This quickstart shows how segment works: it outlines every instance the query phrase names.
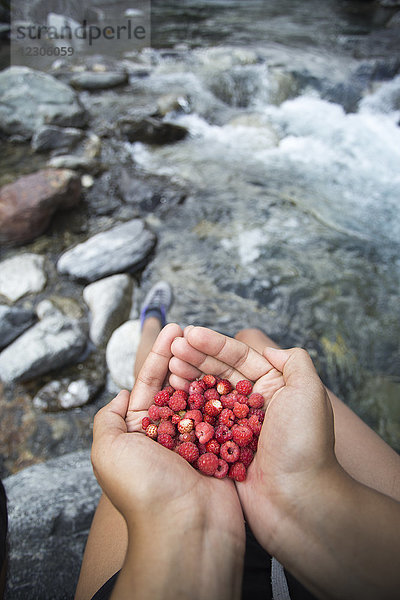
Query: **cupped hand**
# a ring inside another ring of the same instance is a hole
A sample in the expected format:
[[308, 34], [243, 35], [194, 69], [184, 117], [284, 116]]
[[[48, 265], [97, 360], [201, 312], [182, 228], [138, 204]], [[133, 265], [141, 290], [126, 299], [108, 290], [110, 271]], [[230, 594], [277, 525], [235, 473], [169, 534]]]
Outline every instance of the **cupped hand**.
[[248, 470], [246, 481], [236, 484], [242, 507], [253, 531], [263, 545], [273, 554], [280, 520], [285, 518], [288, 511], [296, 510], [296, 498], [314, 493], [322, 474], [338, 467], [334, 452], [334, 434], [332, 409], [326, 391], [315, 370], [309, 355], [302, 349], [280, 350], [265, 347], [262, 355], [242, 342], [202, 327], [190, 327], [185, 330], [184, 337], [175, 339], [171, 348], [174, 355], [170, 362], [170, 381], [173, 386], [187, 387], [189, 381], [207, 372], [228, 379], [235, 385], [239, 379], [248, 379], [254, 383], [253, 391], [264, 395], [266, 413], [259, 440], [258, 450]]
[[154, 396], [162, 387], [168, 374], [168, 365], [172, 356], [171, 347], [172, 341], [183, 334], [176, 324], [169, 324], [160, 333], [138, 376], [132, 392], [123, 391], [96, 415], [94, 423], [92, 458], [95, 474], [104, 492], [129, 523], [142, 522], [147, 517], [153, 520], [156, 515], [175, 521], [183, 514], [203, 512], [208, 524], [216, 523], [230, 531], [236, 538], [244, 539], [243, 516], [239, 501], [232, 481], [223, 481], [202, 475], [176, 453], [167, 449], [145, 435], [141, 427], [141, 421]]

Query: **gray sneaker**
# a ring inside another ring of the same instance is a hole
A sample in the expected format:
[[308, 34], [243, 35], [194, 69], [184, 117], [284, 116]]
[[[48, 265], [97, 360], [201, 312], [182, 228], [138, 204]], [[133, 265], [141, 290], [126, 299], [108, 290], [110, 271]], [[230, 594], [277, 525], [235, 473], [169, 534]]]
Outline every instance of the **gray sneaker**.
[[159, 281], [151, 288], [142, 302], [140, 314], [141, 327], [143, 328], [143, 324], [146, 318], [153, 316], [160, 319], [162, 327], [164, 327], [166, 323], [166, 314], [172, 303], [172, 290], [170, 284], [164, 281]]

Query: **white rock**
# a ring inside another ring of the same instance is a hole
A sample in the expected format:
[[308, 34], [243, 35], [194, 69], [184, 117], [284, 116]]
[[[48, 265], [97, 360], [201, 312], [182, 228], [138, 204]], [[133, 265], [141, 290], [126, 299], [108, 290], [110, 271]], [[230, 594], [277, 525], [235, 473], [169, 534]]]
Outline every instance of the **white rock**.
[[25, 253], [5, 260], [0, 263], [0, 294], [6, 297], [13, 302], [25, 295], [31, 293], [38, 293], [46, 286], [47, 277], [44, 268], [44, 257], [36, 254]]
[[83, 296], [91, 311], [92, 317], [90, 328], [90, 337], [95, 345], [100, 346], [108, 341], [113, 331], [128, 319], [132, 302], [132, 294], [133, 280], [128, 274], [117, 274], [98, 281], [91, 284], [86, 287], [83, 292]]
[[140, 320], [131, 320], [126, 322], [114, 331], [107, 346], [106, 353], [106, 360], [112, 379], [119, 388], [131, 390], [134, 383], [133, 371], [136, 354], [140, 339], [141, 334], [140, 327]]

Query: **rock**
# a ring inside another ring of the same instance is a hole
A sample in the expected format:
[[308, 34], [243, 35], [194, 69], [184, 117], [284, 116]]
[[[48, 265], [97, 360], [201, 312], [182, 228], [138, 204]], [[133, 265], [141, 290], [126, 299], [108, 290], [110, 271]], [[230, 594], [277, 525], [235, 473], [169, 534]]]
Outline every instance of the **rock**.
[[82, 139], [84, 133], [80, 129], [69, 127], [64, 128], [55, 126], [44, 125], [44, 126], [37, 130], [33, 136], [31, 144], [34, 150], [40, 152], [57, 149], [67, 150], [73, 147], [76, 143]]
[[131, 142], [141, 142], [149, 144], [155, 144], [160, 145], [172, 143], [179, 141], [185, 138], [189, 131], [185, 127], [151, 117], [137, 119], [131, 118], [122, 121], [120, 125], [121, 133]]
[[168, 178], [163, 176], [147, 175], [145, 179], [137, 173], [132, 173], [128, 168], [122, 168], [117, 179], [117, 185], [122, 197], [127, 204], [134, 205], [140, 215], [143, 216], [150, 214], [160, 213], [164, 214], [169, 210], [182, 202], [185, 198], [186, 192]]
[[74, 155], [62, 155], [51, 158], [46, 165], [51, 168], [58, 169], [69, 169], [74, 170], [93, 171], [97, 171], [99, 166], [96, 160], [88, 158], [84, 156]]
[[89, 451], [79, 451], [27, 468], [16, 474], [6, 478], [4, 482], [8, 499], [9, 525], [9, 569], [6, 596], [9, 600], [24, 600], [31, 598], [67, 600], [73, 598], [78, 577], [84, 548], [93, 515], [101, 493], [92, 471]]
[[106, 72], [94, 72], [86, 71], [88, 72], [79, 73], [73, 76], [70, 81], [70, 84], [77, 89], [92, 90], [98, 90], [112, 88], [124, 84], [128, 81], [128, 75], [125, 71], [113, 72], [108, 71]]
[[129, 275], [123, 274], [117, 274], [95, 282], [87, 286], [83, 292], [83, 296], [91, 311], [92, 317], [90, 328], [90, 337], [96, 346], [101, 346], [107, 343], [113, 331], [128, 319], [132, 302], [132, 296], [133, 280]]
[[49, 412], [55, 412], [80, 407], [85, 405], [96, 395], [103, 385], [103, 382], [89, 381], [83, 378], [75, 380], [67, 378], [63, 378], [60, 380], [54, 380], [48, 383], [40, 389], [33, 399], [33, 405], [37, 408]]
[[79, 202], [81, 194], [81, 186], [79, 177], [71, 170], [59, 170], [45, 169], [29, 175], [24, 176], [12, 183], [4, 186], [0, 190], [0, 243], [15, 244], [23, 244], [36, 238], [46, 230], [55, 211], [59, 209], [70, 209]]
[[0, 72], [0, 131], [8, 135], [17, 135], [29, 140], [37, 130], [45, 124], [50, 124], [67, 127], [82, 127], [86, 121], [86, 114], [78, 99], [76, 93], [67, 85], [59, 81], [50, 75], [23, 66], [13, 66]]
[[66, 251], [59, 260], [57, 266], [59, 273], [68, 275], [74, 278], [89, 281], [94, 281], [109, 275], [126, 271], [133, 271], [143, 266], [143, 262], [154, 247], [156, 239], [154, 233], [148, 230], [141, 219], [133, 219], [104, 232], [97, 234], [86, 241]]
[[7, 383], [32, 379], [77, 360], [81, 357], [87, 342], [86, 328], [82, 326], [82, 322], [65, 316], [48, 301], [44, 301], [38, 305], [37, 311], [40, 321], [20, 336], [0, 353], [0, 379]]
[[188, 112], [190, 108], [189, 104], [189, 100], [187, 96], [183, 93], [170, 93], [162, 96], [158, 98], [157, 102], [157, 106], [158, 114], [163, 117], [169, 113], [179, 111]]
[[0, 294], [4, 296], [13, 302], [27, 294], [40, 292], [46, 286], [47, 277], [44, 268], [44, 257], [36, 254], [25, 253], [5, 260], [0, 263]]
[[114, 331], [108, 343], [106, 351], [106, 360], [112, 379], [117, 386], [122, 389], [132, 389], [134, 382], [133, 372], [136, 353], [140, 339], [140, 320], [131, 320], [126, 322]]
[[34, 323], [36, 316], [32, 311], [21, 308], [14, 307], [10, 307], [6, 305], [0, 305], [0, 349], [2, 349], [16, 338]]

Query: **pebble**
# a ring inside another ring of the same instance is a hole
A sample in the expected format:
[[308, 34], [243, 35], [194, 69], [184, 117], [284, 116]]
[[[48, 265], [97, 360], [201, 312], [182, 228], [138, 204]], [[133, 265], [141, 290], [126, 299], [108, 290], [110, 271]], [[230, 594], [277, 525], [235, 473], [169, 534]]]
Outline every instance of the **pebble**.
[[6, 297], [12, 302], [16, 301], [27, 294], [32, 294], [41, 292], [46, 284], [47, 278], [44, 265], [45, 261], [44, 257], [36, 254], [24, 253], [5, 260], [0, 263], [0, 294]]

